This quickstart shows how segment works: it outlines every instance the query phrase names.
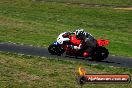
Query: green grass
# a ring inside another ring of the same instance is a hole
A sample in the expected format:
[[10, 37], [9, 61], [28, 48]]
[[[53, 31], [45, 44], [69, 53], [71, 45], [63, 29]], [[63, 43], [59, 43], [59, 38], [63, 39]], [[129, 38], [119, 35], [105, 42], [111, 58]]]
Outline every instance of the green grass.
[[[80, 88], [81, 86], [77, 84], [76, 79], [78, 75], [77, 71], [79, 66], [81, 65], [82, 66], [86, 69], [88, 74], [128, 74], [132, 75], [132, 69], [122, 68], [110, 67], [99, 65], [91, 65], [84, 61], [81, 62], [77, 61], [64, 60], [60, 58], [43, 58], [31, 56], [25, 56], [8, 53], [0, 53], [0, 88]], [[132, 87], [132, 83], [128, 83], [130, 84], [86, 84], [81, 88], [86, 88], [90, 87], [91, 88], [118, 88], [116, 87], [125, 88], [130, 88]]]
[[55, 41], [59, 33], [66, 31], [72, 31], [76, 29], [77, 28], [83, 28], [88, 32], [92, 34], [97, 38], [101, 38], [108, 39], [110, 40], [110, 44], [108, 47], [110, 54], [120, 55], [125, 56], [132, 57], [132, 52], [130, 52], [132, 49], [131, 42], [132, 44], [132, 35], [131, 37], [132, 31], [132, 11], [126, 10], [116, 10], [112, 8], [83, 8], [77, 5], [70, 5], [58, 3], [49, 3], [43, 2], [45, 3], [37, 2], [33, 2], [30, 0], [20, 0], [22, 1], [16, 0], [0, 0], [0, 41], [3, 42], [10, 42], [8, 41], [19, 43], [29, 44], [33, 45], [37, 45], [46, 47], [54, 41]]

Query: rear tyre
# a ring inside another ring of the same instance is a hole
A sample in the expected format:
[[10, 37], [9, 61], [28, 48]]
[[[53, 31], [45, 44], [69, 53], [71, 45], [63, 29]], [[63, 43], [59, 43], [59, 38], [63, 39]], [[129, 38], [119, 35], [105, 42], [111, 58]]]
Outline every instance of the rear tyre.
[[109, 54], [108, 49], [107, 49], [104, 47], [96, 47], [93, 51], [91, 56], [92, 58], [92, 60], [99, 61], [101, 61], [107, 58]]
[[59, 56], [64, 53], [64, 49], [60, 46], [59, 46], [52, 44], [50, 45], [49, 45], [48, 49], [49, 53], [51, 53], [53, 55], [58, 55]]

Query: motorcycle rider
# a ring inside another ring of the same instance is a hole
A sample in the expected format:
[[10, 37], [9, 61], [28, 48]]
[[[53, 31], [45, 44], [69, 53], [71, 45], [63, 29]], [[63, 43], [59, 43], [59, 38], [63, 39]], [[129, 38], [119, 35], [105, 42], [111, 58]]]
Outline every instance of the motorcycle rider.
[[80, 53], [82, 51], [86, 51], [84, 52], [83, 52], [83, 56], [86, 57], [87, 57], [91, 54], [90, 53], [95, 46], [96, 48], [97, 43], [96, 39], [89, 33], [84, 31], [83, 29], [78, 29], [74, 32], [66, 32], [61, 36], [69, 38], [68, 37], [73, 34], [74, 34], [76, 38], [76, 39], [81, 41], [79, 45], [76, 45], [72, 44], [68, 45], [68, 47], [73, 49], [80, 50]]

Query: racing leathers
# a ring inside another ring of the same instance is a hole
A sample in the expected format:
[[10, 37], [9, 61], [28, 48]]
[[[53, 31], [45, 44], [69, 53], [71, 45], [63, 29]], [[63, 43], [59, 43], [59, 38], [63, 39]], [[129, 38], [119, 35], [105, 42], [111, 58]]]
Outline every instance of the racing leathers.
[[[89, 33], [85, 32], [84, 43], [86, 44], [87, 50], [87, 51], [91, 52], [92, 49], [96, 47], [97, 43], [97, 40]], [[83, 47], [83, 44], [82, 45]]]
[[[80, 40], [80, 44], [76, 45], [77, 44], [69, 44], [68, 47], [73, 49], [80, 50], [84, 50], [85, 48], [85, 51], [91, 52], [91, 51], [95, 46], [96, 48], [97, 42], [96, 40], [90, 33], [84, 32], [83, 38], [79, 39], [76, 40]], [[76, 33], [74, 32], [65, 32], [62, 36], [66, 38], [71, 38], [70, 37], [73, 33], [76, 37]], [[71, 39], [69, 39], [69, 40], [70, 40]]]

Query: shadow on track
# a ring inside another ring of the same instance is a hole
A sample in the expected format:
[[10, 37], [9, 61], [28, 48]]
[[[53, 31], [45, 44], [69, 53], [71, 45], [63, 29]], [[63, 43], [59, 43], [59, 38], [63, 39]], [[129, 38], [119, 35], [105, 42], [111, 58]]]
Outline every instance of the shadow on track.
[[100, 61], [95, 61], [90, 58], [79, 57], [73, 56], [64, 56], [68, 58], [73, 58], [74, 59], [87, 61], [91, 61], [99, 63], [100, 62], [107, 63], [120, 64], [122, 64], [118, 62], [108, 61], [106, 60], [108, 59]]

